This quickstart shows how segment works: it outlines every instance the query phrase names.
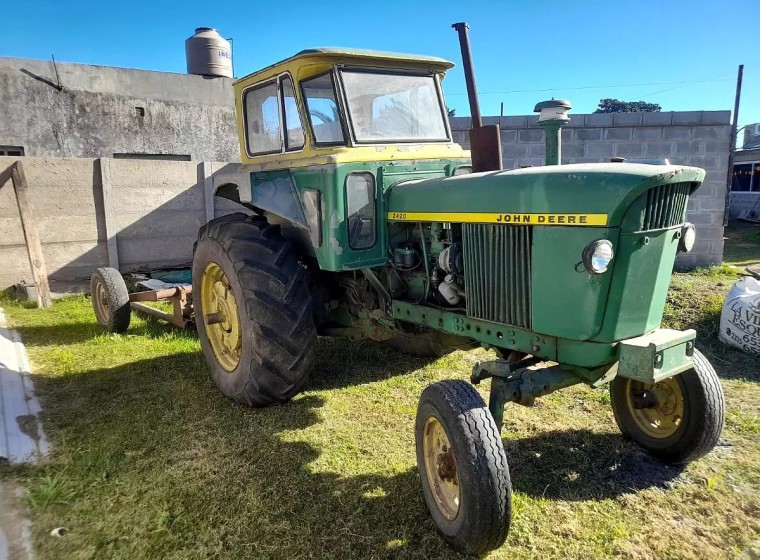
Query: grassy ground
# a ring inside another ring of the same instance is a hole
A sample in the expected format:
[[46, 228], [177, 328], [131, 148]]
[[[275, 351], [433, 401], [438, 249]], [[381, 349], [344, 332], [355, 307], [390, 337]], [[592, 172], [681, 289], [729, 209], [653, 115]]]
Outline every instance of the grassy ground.
[[[458, 352], [433, 362], [403, 356], [381, 345], [319, 339], [317, 367], [309, 390], [284, 406], [260, 410], [243, 409], [222, 397], [208, 379], [195, 335], [137, 318], [126, 335], [103, 335], [96, 326], [88, 299], [79, 297], [57, 302], [52, 310], [40, 311], [2, 301], [12, 324], [22, 332], [33, 364], [36, 386], [45, 411], [45, 428], [55, 451], [45, 466], [0, 469], [0, 474], [26, 486], [37, 552], [40, 559], [119, 558], [457, 558], [437, 536], [423, 503], [415, 462], [412, 429], [418, 395], [428, 383], [451, 377], [465, 378], [484, 351]], [[514, 485], [514, 521], [507, 544], [488, 558], [743, 558], [748, 548], [760, 545], [760, 360], [722, 346], [715, 338], [721, 299], [737, 276], [735, 269], [725, 267], [675, 275], [664, 320], [669, 326], [698, 328], [700, 345], [720, 374], [729, 406], [724, 438], [714, 453], [682, 470], [661, 466], [618, 435], [606, 391], [577, 387], [542, 398], [533, 409], [509, 405], [504, 432]], [[754, 230], [729, 231], [728, 259], [746, 264], [760, 257], [760, 243]], [[59, 525], [70, 531], [62, 538], [48, 536]]]

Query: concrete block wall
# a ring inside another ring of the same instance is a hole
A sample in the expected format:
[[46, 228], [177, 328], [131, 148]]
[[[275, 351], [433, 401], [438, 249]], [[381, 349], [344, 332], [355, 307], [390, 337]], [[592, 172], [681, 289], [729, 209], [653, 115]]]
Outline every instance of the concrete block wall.
[[[677, 264], [682, 267], [705, 266], [722, 263], [723, 250], [723, 223], [726, 198], [730, 128], [730, 111], [694, 111], [680, 112], [598, 114], [571, 114], [571, 122], [562, 130], [562, 160], [563, 164], [608, 162], [614, 156], [629, 158], [668, 158], [672, 163], [700, 167], [706, 170], [706, 179], [689, 201], [687, 217], [697, 228], [697, 242], [692, 253], [679, 255]], [[511, 169], [526, 166], [539, 166], [544, 164], [544, 135], [535, 115], [526, 116], [484, 117], [484, 124], [499, 124], [501, 131], [504, 169]], [[470, 120], [467, 116], [451, 118], [455, 141], [468, 147]]]
[[194, 161], [240, 161], [232, 80], [225, 78], [207, 79], [203, 76], [57, 62], [57, 73], [51, 61], [0, 57], [0, 145], [21, 146], [26, 156], [80, 157], [111, 157], [116, 153], [188, 156]]
[[[73, 160], [24, 158], [24, 168], [46, 266], [53, 279], [58, 271], [64, 270], [67, 277], [87, 277], [93, 269], [107, 262], [102, 200], [95, 188], [96, 167], [94, 159], [79, 159]], [[5, 185], [0, 186], [0, 290], [20, 281], [33, 282], [14, 190], [9, 178]], [[0, 177], [9, 176], [5, 172], [16, 159], [11, 157], [0, 157]]]
[[189, 264], [198, 229], [212, 217], [245, 210], [237, 204], [210, 196], [216, 186], [213, 174], [229, 164], [224, 163], [121, 160], [117, 159], [0, 157], [0, 183], [8, 179], [0, 188], [0, 290], [22, 281], [33, 282], [14, 191], [10, 176], [10, 165], [19, 160], [23, 164], [47, 270], [52, 281], [71, 282], [87, 279], [95, 268], [110, 265], [128, 271]]

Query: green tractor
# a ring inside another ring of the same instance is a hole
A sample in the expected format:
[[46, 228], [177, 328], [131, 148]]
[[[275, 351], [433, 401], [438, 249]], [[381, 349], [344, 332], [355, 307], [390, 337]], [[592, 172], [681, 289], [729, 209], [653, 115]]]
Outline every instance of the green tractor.
[[[418, 465], [425, 500], [441, 536], [459, 551], [478, 554], [499, 547], [508, 535], [511, 513], [511, 482], [501, 432], [505, 403], [532, 404], [536, 398], [580, 382], [596, 387], [609, 382], [613, 412], [621, 432], [667, 463], [686, 463], [707, 454], [720, 438], [724, 417], [724, 400], [716, 372], [695, 347], [695, 332], [659, 328], [676, 253], [692, 248], [695, 228], [684, 221], [688, 199], [704, 178], [704, 170], [691, 167], [626, 163], [560, 165], [559, 129], [567, 120], [568, 103], [552, 101], [536, 106], [546, 133], [548, 166], [502, 171], [497, 129], [479, 126], [479, 111], [473, 111], [472, 156], [453, 141], [440, 81], [453, 64], [440, 58], [341, 49], [308, 49], [234, 83], [242, 165], [217, 192], [250, 210], [213, 220], [200, 229], [192, 268], [194, 316], [205, 360], [220, 391], [237, 402], [257, 408], [286, 402], [307, 387], [318, 335], [387, 340], [411, 350], [433, 354], [477, 346], [494, 349], [499, 359], [477, 363], [469, 380], [449, 380], [426, 387], [420, 398], [415, 429]], [[471, 384], [491, 379], [488, 406]], [[475, 97], [468, 52], [465, 61], [472, 101]]]

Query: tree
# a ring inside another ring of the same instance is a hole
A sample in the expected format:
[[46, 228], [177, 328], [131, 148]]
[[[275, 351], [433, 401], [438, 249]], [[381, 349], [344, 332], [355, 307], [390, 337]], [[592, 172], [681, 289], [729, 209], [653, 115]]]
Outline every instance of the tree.
[[594, 112], [597, 113], [619, 113], [642, 112], [661, 112], [661, 106], [656, 103], [649, 103], [642, 101], [626, 101], [610, 98], [605, 98], [600, 100], [598, 107]]
[[454, 117], [456, 112], [456, 109], [449, 109], [447, 105], [446, 108], [448, 117]]

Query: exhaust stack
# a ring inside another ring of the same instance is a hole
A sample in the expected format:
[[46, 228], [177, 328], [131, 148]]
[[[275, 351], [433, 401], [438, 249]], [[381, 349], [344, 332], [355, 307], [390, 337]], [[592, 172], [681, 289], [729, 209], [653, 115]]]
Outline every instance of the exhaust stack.
[[545, 140], [545, 165], [561, 165], [561, 128], [571, 120], [567, 114], [572, 107], [571, 103], [566, 100], [558, 100], [552, 99], [537, 104], [533, 111], [539, 113], [538, 124], [544, 128]]
[[473, 172], [502, 170], [502, 155], [499, 125], [491, 125], [483, 126], [476, 86], [470, 47], [468, 31], [469, 27], [465, 21], [451, 25], [458, 32], [470, 109], [472, 124], [470, 131], [470, 143], [472, 159]]

